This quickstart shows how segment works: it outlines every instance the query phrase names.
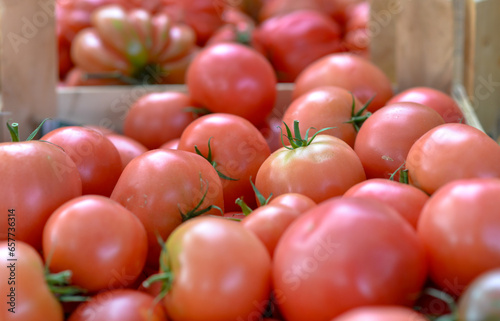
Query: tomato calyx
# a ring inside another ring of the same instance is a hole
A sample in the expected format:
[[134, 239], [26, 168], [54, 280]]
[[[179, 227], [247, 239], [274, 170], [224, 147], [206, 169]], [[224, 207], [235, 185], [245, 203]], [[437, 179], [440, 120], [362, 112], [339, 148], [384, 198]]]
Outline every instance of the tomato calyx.
[[394, 181], [394, 179], [395, 175], [399, 173], [399, 181], [400, 183], [409, 184], [408, 171], [408, 169], [404, 168], [406, 164], [406, 162], [402, 162], [404, 163], [398, 167], [391, 175], [389, 178], [389, 180]]
[[[18, 123], [14, 123], [10, 124], [7, 122], [6, 124], [8, 129], [11, 136], [11, 141], [14, 142], [20, 142], [19, 129], [19, 125]], [[42, 121], [34, 131], [30, 134], [26, 140], [27, 141], [29, 141], [33, 140], [40, 130], [45, 122], [51, 118], [47, 118], [43, 120]]]
[[190, 112], [194, 114], [196, 116], [202, 116], [210, 114], [214, 113], [213, 112], [206, 108], [202, 107], [187, 107], [183, 109], [186, 112]]
[[168, 253], [165, 242], [161, 237], [161, 236], [157, 234], [157, 238], [158, 242], [161, 246], [162, 250], [160, 256], [159, 266], [160, 265], [159, 273], [152, 275], [145, 280], [142, 284], [145, 288], [149, 288], [152, 284], [157, 282], [161, 282], [161, 288], [160, 292], [157, 296], [154, 301], [154, 306], [162, 300], [170, 290], [172, 286], [174, 278], [174, 276], [169, 263], [168, 265], [162, 257], [167, 257]]
[[72, 275], [72, 271], [68, 270], [63, 271], [58, 273], [50, 273], [47, 267], [45, 270], [45, 279], [48, 285], [50, 290], [57, 298], [61, 302], [82, 302], [87, 301], [91, 298], [89, 296], [81, 295], [87, 292], [85, 289], [72, 285], [70, 281]]
[[350, 94], [352, 95], [351, 120], [344, 122], [347, 123], [352, 123], [357, 133], [359, 131], [362, 125], [372, 114], [371, 112], [367, 112], [367, 113], [363, 115], [363, 114], [366, 110], [375, 97], [375, 96], [369, 99], [358, 112], [355, 112], [355, 99], [354, 95]]
[[[282, 132], [281, 137], [282, 144], [286, 149], [291, 150], [296, 149], [301, 147], [305, 147], [310, 145], [316, 137], [319, 134], [324, 131], [335, 128], [331, 127], [324, 128], [318, 131], [309, 139], [309, 131], [316, 128], [312, 127], [308, 128], [305, 134], [305, 138], [302, 138], [299, 127], [299, 121], [294, 119], [294, 133], [292, 133], [288, 125], [284, 121], [283, 123], [285, 126], [287, 134], [285, 136]], [[290, 146], [284, 144], [283, 135], [287, 138], [290, 144]], [[280, 130], [282, 130], [281, 128], [280, 126]]]
[[[218, 210], [222, 213], [222, 209], [215, 205], [209, 205], [208, 207], [201, 209], [200, 208], [204, 201], [208, 192], [209, 188], [209, 183], [207, 180], [206, 184], [206, 188], [204, 192], [202, 197], [195, 207], [186, 213], [183, 213], [178, 204], [178, 207], [179, 211], [182, 218], [182, 222], [184, 222], [188, 220], [196, 217], [206, 213], [213, 209], [217, 209]], [[202, 187], [203, 187], [203, 181], [200, 173], [200, 179]]]
[[209, 155], [205, 156], [200, 152], [196, 144], [194, 147], [196, 153], [204, 158], [213, 166], [220, 178], [227, 180], [234, 181], [238, 181], [239, 179], [232, 178], [228, 176], [221, 173], [217, 168], [218, 164], [213, 160], [212, 156], [212, 152], [210, 142], [212, 138], [211, 136], [208, 141], [208, 154]]
[[[267, 205], [271, 199], [273, 195], [272, 196], [272, 192], [269, 197], [266, 199], [262, 194], [256, 187], [252, 180], [252, 177], [250, 177], [249, 180], [258, 202], [258, 207]], [[242, 210], [242, 213], [246, 216], [248, 216], [253, 210], [246, 203], [243, 199], [244, 198], [237, 198], [235, 201], [236, 204], [239, 205]]]

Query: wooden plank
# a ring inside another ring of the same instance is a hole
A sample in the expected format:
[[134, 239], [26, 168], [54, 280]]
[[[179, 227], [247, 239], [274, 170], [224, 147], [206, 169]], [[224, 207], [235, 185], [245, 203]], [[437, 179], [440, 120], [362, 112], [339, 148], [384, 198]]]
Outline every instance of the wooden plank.
[[492, 137], [496, 139], [500, 137], [500, 38], [497, 31], [500, 30], [500, 22], [498, 18], [500, 14], [500, 1], [496, 0], [467, 0], [466, 17], [467, 15], [467, 25], [465, 61], [465, 75], [464, 84], [473, 108], [478, 118], [481, 122], [486, 132]]
[[395, 49], [396, 33], [396, 23], [398, 16], [402, 11], [401, 0], [372, 0], [370, 4], [370, 17], [368, 27], [370, 38], [370, 60], [385, 72], [394, 84], [396, 81]]
[[[0, 63], [1, 67], [0, 74], [2, 110], [10, 112], [9, 120], [20, 123], [20, 134], [22, 139], [26, 138], [40, 120], [46, 117], [54, 117], [56, 113], [56, 95], [55, 90], [57, 82], [55, 24], [54, 18], [55, 6], [55, 0], [0, 0], [1, 13], [0, 25], [2, 44]], [[9, 137], [5, 133], [4, 124], [1, 124], [2, 137]]]
[[398, 16], [396, 28], [396, 48], [395, 58], [397, 83], [399, 91], [416, 86], [428, 86], [450, 93], [454, 75], [454, 15], [453, 0], [401, 0], [402, 10]]

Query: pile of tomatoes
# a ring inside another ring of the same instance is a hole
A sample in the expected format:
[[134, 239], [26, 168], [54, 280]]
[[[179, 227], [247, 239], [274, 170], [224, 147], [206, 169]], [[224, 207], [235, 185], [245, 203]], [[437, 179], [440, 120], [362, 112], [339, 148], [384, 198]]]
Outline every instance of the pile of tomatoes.
[[[431, 88], [417, 87], [394, 93], [390, 79], [375, 65], [359, 54], [335, 52], [316, 59], [297, 74], [290, 103], [282, 113], [274, 109], [279, 78], [271, 61], [258, 50], [235, 42], [223, 42], [200, 48], [185, 71], [186, 92], [166, 91], [143, 95], [129, 108], [120, 133], [96, 125], [66, 126], [20, 140], [16, 124], [8, 123], [14, 141], [0, 144], [0, 261], [1, 320], [93, 321], [270, 320], [278, 321], [429, 320], [486, 320], [499, 318], [498, 298], [500, 291], [500, 145], [485, 133], [467, 124], [462, 111], [450, 96]], [[137, 13], [137, 22], [147, 16]]]
[[258, 50], [270, 61], [280, 82], [293, 82], [299, 73], [314, 60], [331, 53], [350, 51], [367, 57], [369, 42], [367, 24], [369, 13], [369, 2], [365, 0], [317, 0], [313, 1], [281, 0], [72, 0], [56, 2], [60, 84], [67, 86], [82, 85], [115, 85], [136, 83], [175, 84], [185, 82], [185, 73], [190, 63], [201, 49], [219, 43], [241, 43]]

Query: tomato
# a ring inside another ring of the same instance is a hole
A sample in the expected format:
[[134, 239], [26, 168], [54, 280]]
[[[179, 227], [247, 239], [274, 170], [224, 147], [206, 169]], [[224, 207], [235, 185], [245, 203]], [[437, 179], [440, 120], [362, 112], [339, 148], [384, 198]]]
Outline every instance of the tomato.
[[135, 214], [146, 228], [148, 239], [148, 254], [146, 266], [151, 269], [158, 269], [161, 248], [158, 242], [158, 236], [165, 240], [176, 227], [186, 220], [199, 214], [218, 215], [223, 214], [213, 206], [219, 207], [223, 211], [224, 207], [221, 181], [212, 165], [200, 156], [193, 153], [179, 150], [156, 149], [145, 153], [133, 159], [124, 170], [111, 195], [111, 199], [116, 201]]
[[480, 275], [474, 279], [460, 298], [458, 304], [458, 320], [462, 321], [473, 320], [495, 320], [500, 318], [500, 307], [498, 303], [500, 299], [500, 271], [498, 268], [494, 268]]
[[88, 73], [116, 73], [133, 82], [146, 83], [172, 83], [170, 72], [171, 64], [177, 65], [190, 55], [195, 48], [195, 34], [189, 26], [173, 23], [166, 13], [153, 14], [143, 9], [132, 9], [128, 10], [118, 5], [110, 5], [98, 9], [92, 13], [92, 27], [80, 31], [74, 39], [71, 48], [71, 57], [77, 67]]
[[321, 12], [313, 10], [298, 10], [287, 14], [274, 17], [266, 20], [257, 28], [253, 34], [253, 45], [267, 57], [273, 66], [278, 76], [279, 82], [293, 82], [301, 71], [303, 70], [314, 61], [328, 54], [340, 51], [341, 29], [337, 22]]
[[180, 138], [177, 138], [170, 140], [166, 142], [159, 147], [161, 149], [177, 149], [179, 144]]
[[212, 36], [214, 32], [224, 24], [224, 20], [222, 18], [224, 10], [229, 6], [226, 1], [202, 0], [164, 0], [162, 11], [166, 13], [175, 21], [188, 25], [194, 30], [196, 37], [196, 41], [199, 46], [204, 46], [207, 40]]
[[50, 271], [55, 272], [66, 270], [72, 271], [72, 283], [92, 292], [126, 287], [135, 281], [141, 273], [145, 263], [147, 251], [147, 238], [145, 229], [140, 220], [122, 206], [106, 197], [98, 195], [86, 195], [72, 199], [61, 206], [49, 218], [43, 232], [43, 252]]
[[305, 212], [291, 224], [282, 236], [275, 250], [273, 261], [273, 282], [279, 308], [287, 321], [304, 320], [329, 320], [353, 308], [368, 305], [400, 305], [411, 306], [417, 298], [427, 277], [427, 263], [424, 248], [416, 233], [406, 221], [393, 209], [377, 200], [334, 197]]
[[306, 92], [316, 87], [330, 85], [344, 88], [352, 92], [363, 104], [374, 98], [368, 107], [368, 111], [373, 112], [386, 105], [386, 103], [393, 95], [392, 85], [390, 79], [385, 75], [381, 69], [371, 62], [353, 53], [333, 53], [319, 59], [314, 62], [304, 69], [295, 81], [295, 87], [293, 93], [293, 98], [296, 98]]
[[427, 132], [414, 143], [408, 153], [406, 161], [410, 183], [420, 188], [429, 194], [434, 193], [438, 188], [451, 181], [458, 179], [482, 177], [500, 177], [500, 147], [496, 141], [483, 132], [469, 125], [456, 123], [448, 123], [435, 127]]
[[26, 142], [8, 142], [0, 143], [0, 178], [2, 182], [0, 196], [0, 211], [2, 219], [0, 221], [0, 240], [6, 240], [14, 235], [16, 240], [25, 242], [37, 249], [41, 249], [42, 231], [48, 218], [56, 208], [72, 198], [82, 195], [82, 181], [77, 167], [71, 158], [60, 148], [50, 143], [39, 141], [28, 141]]
[[296, 193], [286, 193], [280, 195], [276, 197], [271, 198], [269, 204], [283, 205], [291, 208], [296, 210], [301, 213], [302, 213], [316, 206], [316, 202], [315, 202], [310, 198], [302, 194]]
[[92, 129], [78, 126], [67, 126], [58, 128], [45, 134], [41, 139], [61, 147], [70, 157], [76, 165], [80, 174], [82, 182], [82, 194], [95, 194], [109, 196], [122, 171], [122, 164], [119, 152], [110, 140], [100, 133]]
[[271, 153], [266, 141], [258, 129], [251, 123], [245, 119], [235, 115], [219, 113], [215, 113], [200, 117], [187, 126], [180, 138], [178, 149], [195, 153], [197, 148], [201, 154], [215, 164], [215, 169], [220, 173], [224, 196], [224, 207], [226, 211], [240, 210], [235, 202], [237, 198], [243, 198], [251, 208], [255, 207], [255, 194], [251, 185], [250, 180], [254, 181], [260, 166]]
[[[294, 99], [285, 111], [282, 121], [288, 124], [292, 124], [294, 120], [298, 120], [303, 128], [308, 128], [313, 127], [310, 132], [312, 134], [323, 128], [331, 127], [333, 128], [321, 133], [328, 134], [339, 138], [346, 142], [349, 146], [354, 147], [354, 143], [357, 135], [357, 127], [352, 123], [348, 123], [363, 107], [359, 100], [354, 97], [350, 92], [343, 88], [332, 86], [324, 86], [315, 88]], [[361, 116], [369, 116], [363, 111]]]
[[428, 319], [423, 315], [407, 307], [399, 306], [368, 306], [366, 307], [360, 307], [349, 311], [344, 313], [340, 316], [332, 320], [333, 321], [385, 321], [427, 321]]
[[299, 193], [307, 196], [318, 203], [332, 197], [341, 195], [352, 186], [366, 179], [362, 165], [358, 157], [350, 146], [339, 138], [328, 135], [317, 135], [310, 145], [289, 149], [283, 147], [272, 153], [264, 162], [258, 170], [254, 186], [267, 198], [270, 194], [276, 196], [286, 193]]
[[487, 270], [500, 266], [500, 249], [497, 245], [500, 241], [500, 234], [493, 232], [500, 229], [500, 217], [498, 216], [500, 184], [500, 178], [478, 178], [476, 179], [458, 179], [443, 186], [435, 192], [424, 207], [422, 211], [417, 230], [427, 249], [430, 263], [430, 276], [435, 283], [443, 288], [449, 287], [451, 282], [460, 285], [462, 290], [474, 279]]
[[436, 89], [428, 87], [413, 87], [399, 93], [390, 99], [387, 103], [388, 104], [399, 102], [413, 102], [425, 105], [437, 111], [442, 116], [446, 123], [464, 123], [465, 119], [461, 109], [452, 97], [445, 93]]
[[393, 208], [407, 221], [416, 229], [420, 214], [422, 210], [429, 198], [427, 194], [421, 190], [411, 185], [405, 184], [387, 179], [377, 178], [373, 179], [369, 179], [353, 186], [343, 194], [344, 197], [360, 197], [380, 200]]
[[258, 126], [259, 130], [267, 141], [269, 147], [271, 152], [275, 151], [283, 146], [281, 139], [281, 132], [280, 128], [282, 124], [281, 117], [276, 116], [271, 114], [263, 125]]
[[64, 316], [62, 307], [57, 299], [51, 292], [45, 279], [44, 266], [42, 259], [36, 250], [28, 244], [17, 239], [14, 241], [0, 241], [0, 259], [1, 263], [0, 276], [3, 283], [0, 289], [0, 294], [2, 298], [0, 316], [2, 316], [2, 320], [11, 321], [21, 321], [40, 320], [40, 316], [43, 316], [44, 320], [59, 321], [64, 321]]
[[319, 5], [317, 1], [305, 0], [266, 0], [263, 5], [259, 13], [259, 19], [262, 24], [264, 21], [273, 17], [282, 15], [299, 10], [314, 10], [321, 11]]
[[94, 296], [88, 301], [80, 305], [69, 317], [67, 321], [160, 321], [167, 321], [167, 316], [165, 311], [162, 306], [157, 304], [154, 297], [145, 293], [136, 290], [126, 289], [118, 289], [109, 291], [102, 292]]
[[215, 113], [231, 113], [247, 119], [256, 125], [263, 123], [274, 107], [277, 94], [276, 86], [277, 81], [273, 68], [266, 58], [256, 51], [248, 47], [234, 43], [220, 43], [202, 49], [189, 66], [186, 77], [186, 83], [192, 99], [197, 103]]
[[251, 45], [252, 39], [252, 35], [255, 29], [255, 22], [251, 17], [234, 7], [227, 7], [222, 14], [222, 18], [225, 23], [215, 31], [210, 37], [204, 46], [207, 46], [223, 42], [236, 42], [245, 45]]
[[[443, 118], [434, 110], [424, 105], [405, 102], [388, 105], [376, 111], [365, 121], [357, 134], [354, 149], [363, 164], [366, 174], [368, 178], [390, 178], [405, 162], [409, 151], [413, 144], [423, 135], [431, 129], [444, 123]], [[395, 181], [399, 179], [399, 172], [394, 177]]]
[[355, 53], [367, 59], [369, 59], [370, 38], [368, 26], [370, 18], [370, 1], [363, 1], [350, 7], [351, 9], [347, 11], [346, 16], [345, 35], [344, 33], [343, 45], [347, 51]]
[[333, 18], [343, 24], [345, 24], [352, 15], [352, 11], [355, 10], [358, 5], [370, 1], [362, 0], [316, 0], [319, 4], [320, 7], [324, 12], [329, 14]]
[[208, 321], [235, 320], [239, 318], [246, 319], [260, 319], [259, 305], [267, 306], [269, 299], [271, 287], [271, 259], [265, 247], [256, 236], [238, 223], [221, 218], [209, 217], [199, 217], [182, 224], [171, 234], [166, 243], [166, 251], [160, 256], [164, 266], [169, 268], [169, 272], [173, 275], [169, 291], [164, 299], [164, 304], [171, 319], [180, 321], [187, 320], [192, 321], [201, 320]]
[[127, 136], [118, 134], [111, 134], [106, 136], [113, 144], [119, 152], [122, 164], [122, 171], [128, 163], [134, 158], [148, 151], [146, 147], [136, 140]]
[[195, 118], [192, 112], [188, 112], [187, 108], [195, 106], [188, 95], [180, 92], [166, 91], [168, 92], [152, 93], [146, 94], [133, 103], [128, 112], [124, 120], [123, 129], [124, 134], [139, 141], [149, 149], [159, 148], [163, 144], [172, 139], [179, 138], [184, 130]]

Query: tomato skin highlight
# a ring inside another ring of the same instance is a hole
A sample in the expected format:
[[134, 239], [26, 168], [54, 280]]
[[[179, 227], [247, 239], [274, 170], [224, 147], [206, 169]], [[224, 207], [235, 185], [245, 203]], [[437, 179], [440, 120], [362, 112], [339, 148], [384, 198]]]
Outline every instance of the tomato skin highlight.
[[[366, 305], [400, 305], [411, 306], [417, 298], [427, 277], [427, 259], [423, 245], [416, 233], [406, 221], [398, 215], [395, 210], [377, 200], [335, 197], [304, 213], [290, 225], [281, 238], [275, 250], [273, 261], [273, 279], [275, 292], [280, 294], [279, 308], [286, 320], [329, 320], [351, 309]], [[332, 298], [341, 298], [331, 305]]]
[[144, 267], [147, 253], [147, 240], [146, 231], [139, 219], [121, 205], [107, 197], [96, 195], [85, 195], [66, 202], [52, 214], [43, 230], [43, 247], [44, 259], [49, 262], [48, 267], [53, 272], [60, 272], [66, 270], [72, 271], [72, 283], [91, 292], [125, 287], [130, 285], [138, 278]]
[[[11, 321], [23, 321], [40, 320], [40, 316], [44, 316], [44, 320], [59, 321], [64, 321], [64, 316], [63, 309], [61, 304], [50, 290], [45, 278], [44, 264], [40, 255], [31, 245], [19, 240], [15, 240], [14, 251], [11, 250], [12, 246], [12, 242], [4, 241], [0, 241], [0, 260], [2, 267], [0, 270], [0, 276], [4, 284], [0, 287], [0, 294], [2, 298], [0, 316], [2, 316], [2, 320]], [[15, 262], [8, 259], [17, 259]], [[14, 306], [8, 303], [13, 302]], [[13, 252], [14, 256], [9, 255]]]
[[[0, 177], [2, 184], [0, 195], [0, 209], [3, 217], [0, 221], [0, 240], [7, 240], [9, 232], [15, 234], [15, 240], [25, 242], [39, 250], [42, 246], [42, 230], [47, 220], [55, 209], [71, 199], [82, 195], [82, 181], [77, 166], [71, 158], [59, 147], [49, 143], [40, 141], [28, 141], [30, 142], [0, 143]], [[15, 220], [8, 221], [7, 217], [9, 210], [14, 210]]]
[[179, 226], [170, 236], [166, 243], [167, 252], [163, 253], [161, 258], [171, 270], [174, 276], [171, 288], [163, 300], [171, 319], [181, 321], [187, 320], [228, 321], [240, 318], [257, 318], [261, 316], [260, 306], [266, 307], [269, 299], [271, 287], [271, 258], [261, 241], [251, 232], [247, 230], [239, 223], [222, 218], [208, 217], [198, 217]]
[[257, 188], [266, 198], [270, 195], [278, 196], [290, 192], [303, 194], [318, 203], [332, 197], [341, 195], [352, 186], [366, 179], [365, 173], [359, 158], [348, 144], [336, 137], [319, 134], [309, 146], [289, 150], [283, 147], [271, 154], [264, 162], [257, 173], [255, 184]]
[[500, 218], [498, 214], [500, 203], [498, 196], [500, 192], [500, 178], [477, 178], [475, 179], [458, 179], [443, 186], [435, 192], [424, 207], [422, 211], [417, 230], [420, 237], [425, 245], [429, 255], [430, 269], [430, 277], [436, 284], [445, 289], [455, 284], [451, 290], [456, 295], [460, 295], [470, 282], [484, 272], [500, 266], [500, 249], [498, 245], [500, 241], [500, 234], [493, 232], [500, 229]]
[[373, 321], [428, 321], [428, 319], [423, 315], [410, 308], [401, 306], [368, 306], [354, 309], [346, 312], [340, 316], [331, 321], [364, 321], [368, 320]]

